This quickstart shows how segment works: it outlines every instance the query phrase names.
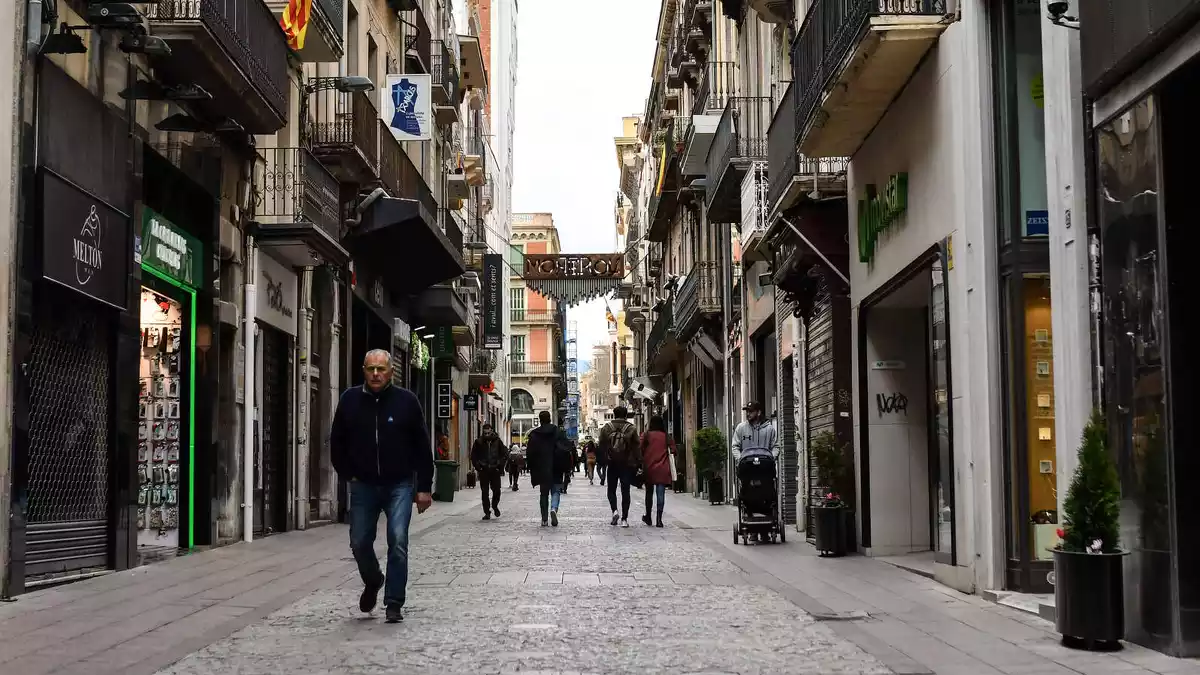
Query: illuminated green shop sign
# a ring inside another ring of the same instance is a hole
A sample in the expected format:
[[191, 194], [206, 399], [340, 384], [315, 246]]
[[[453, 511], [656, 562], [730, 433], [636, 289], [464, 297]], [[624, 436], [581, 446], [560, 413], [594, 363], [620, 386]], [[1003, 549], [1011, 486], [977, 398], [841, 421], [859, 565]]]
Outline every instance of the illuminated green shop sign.
[[151, 267], [192, 288], [198, 287], [202, 277], [202, 246], [198, 240], [159, 214], [144, 207], [141, 243], [142, 255], [142, 264]]
[[899, 173], [891, 176], [885, 184], [881, 192], [877, 192], [875, 185], [865, 185], [866, 198], [858, 201], [858, 246], [861, 263], [869, 263], [873, 261], [880, 235], [892, 227], [906, 210], [907, 204], [907, 173]]

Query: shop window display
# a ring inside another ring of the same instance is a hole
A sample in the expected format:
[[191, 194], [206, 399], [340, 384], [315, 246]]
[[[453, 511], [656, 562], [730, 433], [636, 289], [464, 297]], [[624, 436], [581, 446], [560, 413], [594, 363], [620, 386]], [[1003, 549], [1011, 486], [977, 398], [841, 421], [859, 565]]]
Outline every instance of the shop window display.
[[184, 414], [182, 408], [183, 366], [182, 304], [152, 290], [141, 289], [141, 339], [138, 459], [138, 495], [137, 522], [139, 547], [179, 547], [180, 487]]

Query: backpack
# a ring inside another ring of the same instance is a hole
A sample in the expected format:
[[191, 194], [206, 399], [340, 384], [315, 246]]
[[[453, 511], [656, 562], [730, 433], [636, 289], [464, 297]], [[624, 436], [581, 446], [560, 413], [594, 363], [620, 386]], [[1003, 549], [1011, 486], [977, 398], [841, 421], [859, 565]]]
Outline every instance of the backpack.
[[610, 423], [613, 431], [612, 440], [612, 449], [610, 455], [610, 462], [617, 463], [627, 463], [632, 451], [637, 443], [637, 435], [632, 424], [624, 423], [619, 429], [615, 423]]

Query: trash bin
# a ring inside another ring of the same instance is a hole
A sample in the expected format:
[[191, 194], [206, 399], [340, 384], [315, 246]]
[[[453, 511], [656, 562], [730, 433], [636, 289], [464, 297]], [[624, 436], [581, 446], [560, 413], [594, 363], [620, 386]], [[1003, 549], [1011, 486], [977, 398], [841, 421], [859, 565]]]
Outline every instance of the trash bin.
[[447, 502], [453, 501], [453, 496], [456, 488], [457, 472], [459, 466], [458, 462], [451, 460], [435, 460], [435, 488], [433, 496], [433, 500]]

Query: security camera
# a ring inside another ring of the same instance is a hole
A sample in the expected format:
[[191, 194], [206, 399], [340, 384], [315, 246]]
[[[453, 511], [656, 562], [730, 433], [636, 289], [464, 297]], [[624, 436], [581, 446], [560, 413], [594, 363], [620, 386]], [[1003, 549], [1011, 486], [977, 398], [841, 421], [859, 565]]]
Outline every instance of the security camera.
[[1066, 0], [1046, 0], [1046, 6], [1049, 17], [1053, 20], [1056, 20], [1064, 17], [1070, 8], [1070, 2]]
[[161, 38], [140, 33], [132, 33], [124, 36], [119, 43], [119, 48], [125, 53], [137, 53], [152, 56], [166, 57], [171, 55], [172, 51], [168, 44]]
[[86, 12], [86, 21], [95, 28], [102, 29], [135, 30], [139, 28], [145, 30], [145, 20], [143, 16], [133, 4], [124, 2], [106, 2], [98, 4], [94, 3], [89, 5]]

